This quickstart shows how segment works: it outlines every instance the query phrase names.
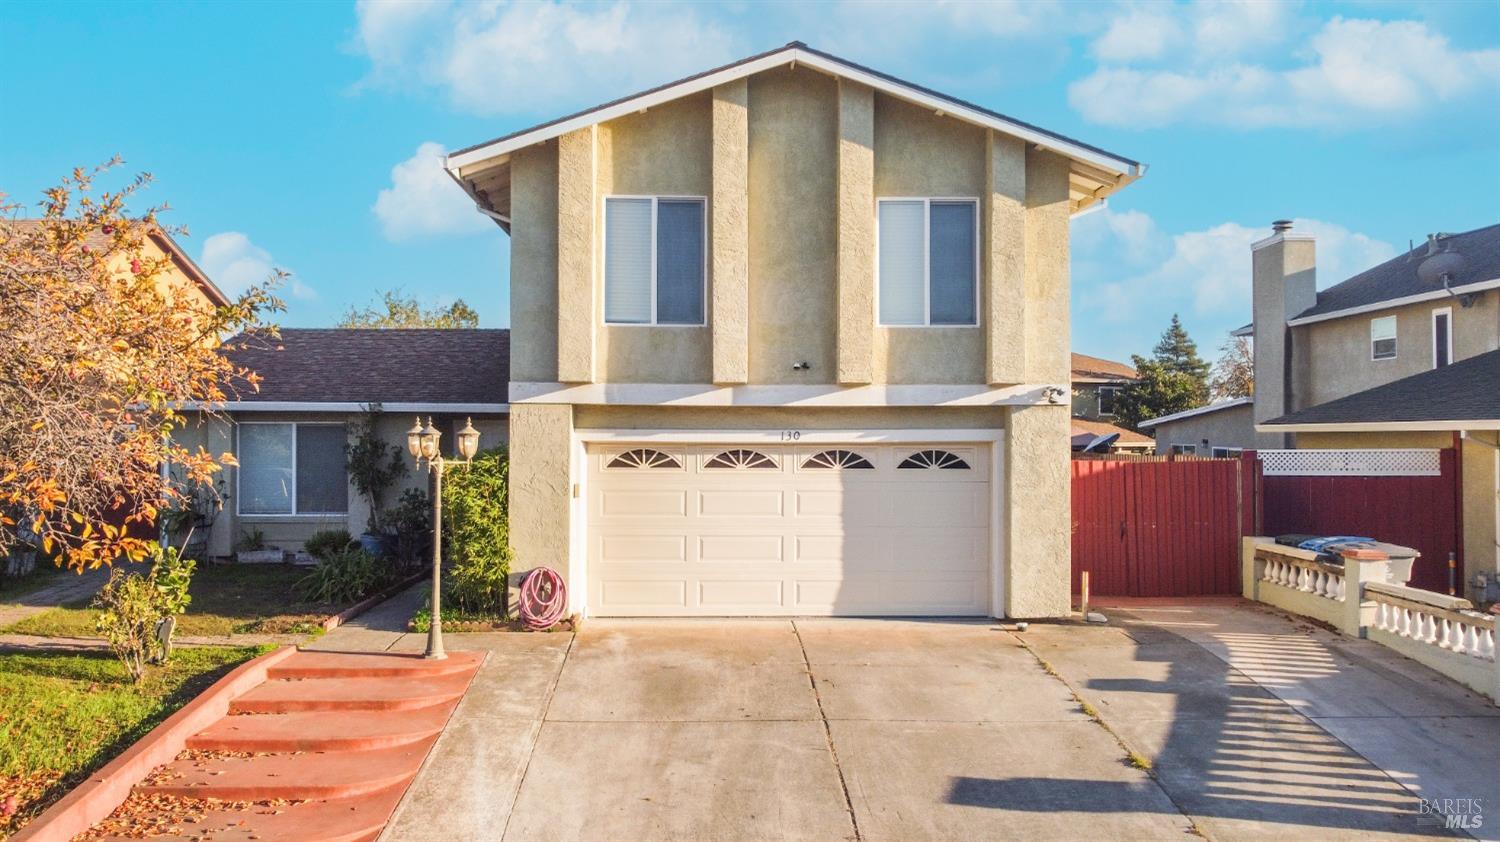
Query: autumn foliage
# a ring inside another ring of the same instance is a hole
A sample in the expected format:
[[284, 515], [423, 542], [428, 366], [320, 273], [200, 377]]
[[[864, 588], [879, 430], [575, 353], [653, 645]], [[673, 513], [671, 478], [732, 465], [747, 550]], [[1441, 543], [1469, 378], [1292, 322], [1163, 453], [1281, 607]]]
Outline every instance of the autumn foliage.
[[[81, 570], [124, 559], [139, 560], [150, 551], [149, 526], [159, 512], [181, 502], [185, 488], [208, 483], [233, 456], [187, 449], [171, 436], [199, 412], [215, 415], [227, 396], [257, 387], [255, 373], [234, 366], [222, 352], [222, 339], [256, 327], [268, 332], [262, 317], [282, 307], [270, 290], [281, 277], [272, 277], [222, 306], [214, 306], [183, 283], [167, 252], [147, 248], [147, 239], [164, 231], [157, 219], [161, 206], [131, 214], [125, 204], [150, 182], [143, 174], [117, 192], [95, 191], [94, 179], [118, 161], [92, 171], [80, 169], [44, 194], [38, 218], [18, 219], [19, 208], [0, 193], [0, 556], [21, 544], [31, 544], [60, 563]], [[170, 465], [177, 482], [163, 482], [163, 465]]]

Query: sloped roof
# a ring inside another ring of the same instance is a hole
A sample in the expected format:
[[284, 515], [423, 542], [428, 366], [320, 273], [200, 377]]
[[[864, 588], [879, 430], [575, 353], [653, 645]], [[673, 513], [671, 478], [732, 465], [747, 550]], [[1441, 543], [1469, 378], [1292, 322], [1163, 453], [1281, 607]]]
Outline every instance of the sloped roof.
[[[229, 299], [168, 233], [160, 227], [152, 227], [146, 234], [200, 290], [211, 303], [217, 306], [223, 306], [229, 304]], [[40, 226], [45, 220], [25, 218], [0, 220], [0, 226], [11, 226], [17, 228], [32, 228]], [[109, 246], [109, 238], [100, 231], [89, 231], [84, 242], [93, 248], [104, 249]]]
[[[1427, 253], [1427, 244], [1420, 244], [1413, 251], [1398, 256], [1317, 293], [1317, 304], [1292, 317], [1294, 321], [1382, 303], [1411, 296], [1443, 292], [1440, 288], [1420, 280], [1416, 271]], [[1451, 288], [1500, 279], [1500, 223], [1458, 234], [1448, 235], [1440, 241], [1465, 259], [1467, 265], [1449, 282]]]
[[1073, 352], [1071, 356], [1071, 373], [1074, 380], [1100, 379], [1105, 380], [1136, 379], [1137, 373], [1133, 367], [1123, 363]]
[[1241, 397], [1228, 400], [1219, 401], [1195, 408], [1147, 420], [1141, 421], [1138, 426], [1145, 428], [1196, 416], [1253, 404], [1253, 397]]
[[1264, 422], [1261, 426], [1280, 429], [1304, 425], [1327, 425], [1331, 428], [1352, 425], [1402, 423], [1417, 429], [1424, 423], [1483, 422], [1483, 428], [1500, 427], [1500, 350], [1485, 353]]
[[[1119, 434], [1118, 445], [1135, 445], [1139, 446], [1154, 445], [1154, 439], [1134, 431], [1105, 422], [1079, 418], [1071, 418], [1071, 434], [1074, 445], [1086, 444], [1094, 438], [1103, 435]], [[1080, 437], [1088, 437], [1080, 442]]]
[[295, 329], [283, 328], [279, 338], [240, 334], [225, 345], [230, 359], [257, 372], [262, 378], [259, 392], [245, 391], [231, 399], [239, 402], [504, 404], [508, 402], [509, 354], [509, 329]]
[[446, 156], [446, 169], [481, 209], [498, 216], [497, 221], [503, 228], [509, 224], [509, 153], [562, 135], [568, 132], [629, 114], [773, 68], [793, 64], [870, 86], [883, 93], [930, 107], [947, 116], [1000, 131], [1066, 157], [1073, 162], [1070, 178], [1070, 206], [1075, 212], [1096, 203], [1145, 174], [1147, 167], [1142, 163], [1000, 113], [795, 42], [632, 95], [455, 151]]

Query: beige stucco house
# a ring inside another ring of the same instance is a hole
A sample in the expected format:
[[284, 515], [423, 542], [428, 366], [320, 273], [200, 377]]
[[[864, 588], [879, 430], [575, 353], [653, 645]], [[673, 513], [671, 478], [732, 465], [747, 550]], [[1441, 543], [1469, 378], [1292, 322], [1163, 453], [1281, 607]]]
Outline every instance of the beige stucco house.
[[1136, 370], [1127, 364], [1073, 352], [1071, 356], [1072, 415], [1071, 428], [1071, 449], [1075, 452], [1110, 452], [1144, 455], [1154, 452], [1155, 442], [1152, 438], [1115, 424], [1115, 402], [1124, 388], [1137, 379]]
[[659, 88], [450, 154], [449, 173], [511, 237], [510, 528], [518, 572], [544, 564], [564, 574], [573, 610], [592, 615], [1059, 615], [1069, 610], [1068, 234], [1070, 217], [1138, 178], [1146, 168], [1135, 162], [795, 43]]

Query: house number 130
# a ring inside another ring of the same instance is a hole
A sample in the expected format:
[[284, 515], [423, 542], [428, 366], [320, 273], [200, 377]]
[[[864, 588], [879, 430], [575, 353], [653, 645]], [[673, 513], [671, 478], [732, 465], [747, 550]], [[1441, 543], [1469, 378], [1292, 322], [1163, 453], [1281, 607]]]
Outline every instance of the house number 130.
[[781, 441], [786, 442], [799, 440], [801, 436], [801, 432], [798, 430], [785, 430], [780, 433]]

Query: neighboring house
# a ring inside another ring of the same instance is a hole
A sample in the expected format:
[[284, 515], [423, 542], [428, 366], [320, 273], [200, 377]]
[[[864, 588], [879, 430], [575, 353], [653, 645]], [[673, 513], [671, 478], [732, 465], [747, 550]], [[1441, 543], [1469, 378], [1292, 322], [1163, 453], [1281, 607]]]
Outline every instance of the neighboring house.
[[1152, 433], [1157, 451], [1163, 454], [1192, 455], [1219, 457], [1235, 456], [1244, 450], [1256, 447], [1255, 440], [1252, 398], [1245, 397], [1223, 401], [1141, 422], [1140, 428]]
[[386, 495], [385, 505], [395, 505], [405, 488], [427, 489], [428, 477], [406, 453], [406, 434], [417, 417], [432, 418], [450, 455], [457, 432], [469, 417], [481, 434], [481, 449], [507, 442], [509, 331], [470, 329], [282, 329], [280, 338], [240, 336], [229, 341], [231, 359], [261, 375], [260, 389], [230, 396], [224, 408], [228, 421], [202, 421], [181, 431], [179, 439], [190, 446], [202, 445], [210, 454], [234, 453], [239, 467], [226, 467], [220, 476], [224, 507], [211, 526], [208, 551], [211, 556], [229, 556], [242, 535], [259, 531], [269, 546], [296, 552], [314, 531], [346, 528], [355, 536], [365, 530], [370, 508], [348, 480], [345, 448], [358, 424], [374, 409], [376, 433], [395, 447], [410, 470]]
[[[1138, 378], [1135, 369], [1123, 363], [1076, 353], [1071, 354], [1072, 412], [1071, 450], [1079, 451], [1092, 447], [1095, 451], [1145, 454], [1154, 451], [1155, 443], [1152, 438], [1114, 424], [1116, 400], [1124, 388]], [[1116, 436], [1108, 447], [1097, 444], [1101, 437]]]
[[[169, 259], [166, 269], [158, 275], [158, 288], [165, 293], [181, 293], [190, 296], [201, 306], [207, 308], [228, 305], [229, 299], [166, 231], [158, 227], [151, 226], [146, 229], [142, 244], [143, 255], [150, 260]], [[10, 227], [14, 229], [30, 229], [44, 224], [45, 220], [33, 219], [0, 220], [0, 227]], [[109, 238], [101, 232], [93, 231], [85, 237], [84, 242], [102, 253], [109, 244]], [[128, 271], [128, 261], [124, 255], [119, 255], [110, 266], [111, 274], [118, 275]]]
[[448, 155], [449, 173], [511, 237], [510, 532], [517, 572], [548, 565], [566, 577], [572, 610], [598, 615], [742, 615], [801, 614], [1053, 616], [1069, 611], [1068, 240], [1070, 216], [1135, 180], [1145, 169], [1135, 162], [795, 43], [733, 64]]
[[[1278, 221], [1271, 236], [1252, 245], [1254, 320], [1239, 332], [1254, 336], [1255, 394], [1247, 420], [1241, 403], [1153, 421], [1159, 446], [1208, 438], [1242, 447], [1359, 449], [1461, 447], [1465, 564], [1472, 573], [1497, 570], [1497, 534], [1500, 530], [1500, 388], [1500, 258], [1500, 224], [1458, 234], [1438, 234], [1409, 252], [1318, 292], [1315, 286], [1315, 240]], [[1208, 432], [1214, 424], [1223, 428], [1223, 435]]]

